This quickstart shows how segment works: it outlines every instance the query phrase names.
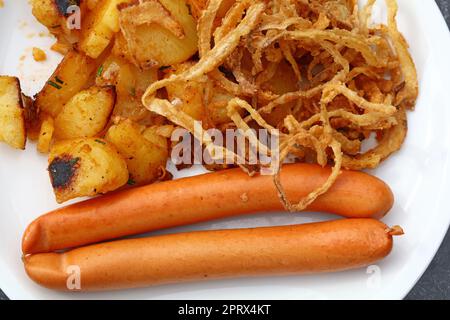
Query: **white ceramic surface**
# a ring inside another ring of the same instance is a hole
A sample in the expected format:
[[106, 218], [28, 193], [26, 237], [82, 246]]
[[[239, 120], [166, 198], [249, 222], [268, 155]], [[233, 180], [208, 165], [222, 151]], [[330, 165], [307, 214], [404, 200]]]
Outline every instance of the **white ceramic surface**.
[[[120, 299], [291, 299], [401, 299], [407, 294], [425, 270], [436, 252], [450, 223], [450, 179], [449, 175], [450, 153], [450, 93], [448, 76], [450, 72], [450, 34], [435, 2], [431, 0], [400, 0], [399, 27], [411, 45], [411, 50], [418, 68], [421, 92], [415, 112], [409, 114], [410, 131], [403, 149], [373, 173], [388, 182], [395, 194], [396, 206], [384, 221], [389, 224], [400, 224], [405, 228], [406, 236], [396, 239], [392, 254], [376, 266], [347, 272], [321, 275], [232, 280], [174, 285], [143, 289], [91, 294], [65, 294], [49, 291], [34, 284], [25, 275], [21, 261], [20, 241], [22, 233], [28, 224], [40, 214], [56, 207], [46, 170], [46, 158], [36, 153], [34, 144], [29, 144], [27, 150], [22, 152], [12, 150], [0, 144], [0, 287], [11, 299], [78, 299], [83, 298]], [[31, 15], [27, 1], [5, 0], [6, 6], [0, 10], [0, 74], [20, 76], [24, 93], [33, 94], [42, 86], [60, 57], [48, 50], [53, 41], [42, 27], [37, 24]], [[321, 220], [332, 217], [320, 214], [311, 213], [298, 215], [276, 214], [231, 219], [182, 228], [175, 230], [209, 229], [292, 224]], [[33, 62], [30, 55], [32, 45], [44, 48], [49, 55], [49, 61], [44, 63]], [[384, 15], [382, 0], [374, 15], [380, 20]]]

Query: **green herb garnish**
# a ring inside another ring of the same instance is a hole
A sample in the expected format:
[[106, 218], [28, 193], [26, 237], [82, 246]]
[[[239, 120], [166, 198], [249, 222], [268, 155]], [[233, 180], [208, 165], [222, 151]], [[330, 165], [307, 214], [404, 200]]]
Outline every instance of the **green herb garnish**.
[[169, 66], [162, 66], [158, 69], [161, 71], [163, 71], [171, 67]]
[[103, 145], [106, 145], [106, 142], [98, 139], [97, 139], [94, 141]]
[[59, 90], [60, 89], [63, 87], [58, 84], [50, 80], [47, 82], [47, 83], [52, 86]]
[[136, 184], [136, 182], [131, 178], [130, 178], [127, 183], [128, 185], [132, 186]]
[[100, 77], [102, 75], [103, 71], [103, 65], [102, 65], [98, 68], [97, 72], [97, 76]]
[[56, 82], [60, 84], [64, 84], [64, 81], [63, 81], [59, 78], [56, 76], [55, 77]]
[[136, 97], [136, 87], [135, 89], [134, 87], [130, 89], [130, 94], [132, 97]]

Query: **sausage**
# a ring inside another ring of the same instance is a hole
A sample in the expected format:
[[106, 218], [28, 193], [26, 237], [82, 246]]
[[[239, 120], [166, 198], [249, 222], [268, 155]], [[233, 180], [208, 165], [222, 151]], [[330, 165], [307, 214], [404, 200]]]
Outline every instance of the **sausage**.
[[79, 248], [63, 253], [45, 253], [25, 256], [24, 261], [25, 269], [29, 277], [37, 283], [47, 288], [66, 291], [72, 289], [88, 291], [112, 290], [200, 280], [270, 275], [285, 275], [340, 271], [369, 265], [387, 256], [391, 251], [393, 244], [392, 234], [399, 234], [398, 229], [390, 229], [380, 221], [372, 219], [345, 219], [335, 221], [291, 226], [230, 230], [193, 232], [108, 242]]
[[[277, 193], [271, 176], [262, 176], [250, 177], [239, 169], [232, 169], [178, 180], [164, 182], [119, 192], [71, 205], [44, 215], [32, 222], [23, 235], [22, 248], [24, 254], [49, 252], [61, 249], [71, 248], [126, 236], [177, 226], [244, 214], [284, 210]], [[343, 171], [332, 188], [313, 203], [307, 210], [332, 213], [349, 218], [380, 218], [390, 210], [393, 204], [393, 195], [390, 189], [383, 181], [362, 172]], [[284, 165], [281, 175], [281, 181], [291, 201], [298, 201], [323, 184], [329, 176], [331, 169], [309, 164]]]

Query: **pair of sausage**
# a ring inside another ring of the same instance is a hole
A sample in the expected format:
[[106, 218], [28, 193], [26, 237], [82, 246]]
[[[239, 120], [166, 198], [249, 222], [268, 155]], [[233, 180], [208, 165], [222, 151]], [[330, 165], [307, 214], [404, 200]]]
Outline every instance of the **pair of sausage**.
[[[26, 271], [31, 278], [41, 285], [58, 290], [69, 290], [67, 267], [78, 266], [80, 271], [81, 290], [97, 290], [116, 289], [204, 279], [273, 274], [310, 273], [343, 270], [370, 264], [388, 255], [392, 247], [392, 235], [397, 233], [373, 218], [380, 218], [389, 211], [393, 203], [393, 196], [388, 186], [381, 180], [361, 172], [344, 171], [330, 190], [314, 202], [308, 210], [329, 212], [353, 219], [295, 226], [187, 233], [142, 239], [124, 240], [91, 245], [90, 244], [146, 232], [220, 218], [265, 211], [279, 211], [283, 209], [270, 176], [249, 177], [238, 168], [199, 176], [166, 182], [120, 192], [79, 203], [49, 213], [35, 220], [27, 229], [23, 238], [23, 251]], [[291, 201], [299, 200], [324, 183], [331, 170], [307, 163], [283, 166], [281, 180]], [[56, 250], [85, 246], [63, 253], [48, 253]]]

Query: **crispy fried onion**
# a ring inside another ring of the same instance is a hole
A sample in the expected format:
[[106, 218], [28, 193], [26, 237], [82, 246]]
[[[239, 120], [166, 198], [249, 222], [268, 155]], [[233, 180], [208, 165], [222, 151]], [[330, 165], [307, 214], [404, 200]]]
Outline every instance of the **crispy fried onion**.
[[[139, 6], [131, 5], [124, 7], [120, 16], [122, 29], [125, 34], [129, 34], [135, 28], [129, 28], [129, 26], [135, 26], [147, 24], [147, 25], [154, 24], [158, 24], [171, 32], [176, 36], [181, 39], [185, 36], [183, 28], [178, 21], [173, 18], [169, 11], [162, 6], [158, 1], [152, 0], [148, 0], [141, 3]], [[127, 39], [132, 37], [131, 34]]]
[[[277, 164], [272, 174], [281, 201], [290, 212], [304, 210], [333, 185], [343, 168], [357, 170], [376, 167], [402, 146], [407, 132], [406, 110], [414, 107], [418, 92], [417, 73], [406, 42], [396, 25], [397, 5], [396, 0], [384, 0], [388, 11], [387, 24], [371, 25], [371, 16], [376, 0], [370, 0], [359, 10], [356, 0], [311, 0], [305, 1], [283, 0], [236, 0], [224, 16], [219, 16], [224, 0], [209, 0], [198, 21], [199, 47], [199, 61], [182, 72], [171, 75], [150, 85], [141, 100], [147, 109], [165, 117], [174, 124], [187, 129], [203, 142], [213, 159], [231, 159], [249, 174], [255, 173], [246, 164], [244, 155], [215, 145], [205, 129], [195, 127], [193, 118], [181, 110], [180, 106], [160, 97], [159, 91], [171, 84], [186, 84], [192, 80], [204, 85], [204, 103], [206, 107], [216, 88], [231, 98], [221, 105], [230, 122], [209, 125], [220, 128], [233, 127], [249, 133], [245, 136], [250, 145], [271, 154], [277, 151]], [[332, 165], [331, 174], [324, 184], [296, 203], [287, 197], [280, 179], [282, 164], [293, 156], [297, 162], [314, 162], [322, 166]], [[279, 138], [278, 150], [273, 150], [259, 140], [249, 128], [263, 128]], [[377, 147], [362, 153], [363, 142], [374, 134], [378, 139]], [[260, 163], [260, 169], [268, 165]]]

